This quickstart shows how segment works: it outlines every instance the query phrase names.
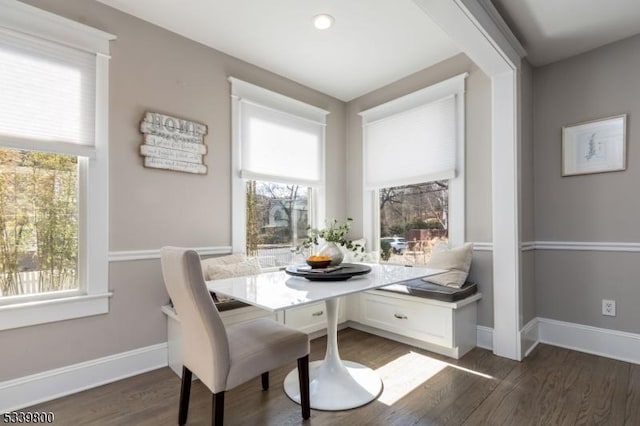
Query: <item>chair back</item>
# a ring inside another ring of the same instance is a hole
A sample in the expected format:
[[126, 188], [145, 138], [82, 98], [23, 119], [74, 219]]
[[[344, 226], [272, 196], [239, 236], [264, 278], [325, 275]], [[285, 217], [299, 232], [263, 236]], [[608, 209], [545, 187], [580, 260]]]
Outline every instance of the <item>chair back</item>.
[[163, 276], [166, 288], [173, 302], [181, 323], [183, 338], [183, 365], [191, 370], [214, 393], [225, 391], [230, 365], [229, 347], [227, 335], [223, 322], [206, 286], [198, 253], [193, 250], [176, 247], [162, 247], [161, 252], [161, 263]]

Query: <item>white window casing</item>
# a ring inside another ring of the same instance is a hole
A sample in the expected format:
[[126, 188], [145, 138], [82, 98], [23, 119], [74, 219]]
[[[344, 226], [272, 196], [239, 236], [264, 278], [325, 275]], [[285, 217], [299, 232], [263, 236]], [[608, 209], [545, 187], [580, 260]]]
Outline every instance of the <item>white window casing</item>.
[[244, 252], [246, 247], [246, 199], [245, 182], [250, 179], [308, 186], [311, 190], [309, 197], [309, 222], [313, 227], [324, 221], [325, 195], [325, 131], [327, 111], [283, 95], [229, 76], [231, 87], [232, 129], [232, 248], [234, 252]]
[[[109, 306], [108, 267], [109, 213], [108, 192], [108, 85], [109, 43], [115, 36], [17, 1], [10, 0], [0, 3], [0, 60], [11, 65], [6, 67], [1, 84], [4, 99], [0, 99], [0, 146], [4, 147], [73, 155], [78, 156], [79, 180], [79, 286], [78, 290], [12, 297], [0, 302], [0, 330], [107, 313]], [[50, 75], [58, 84], [22, 84], [31, 74]], [[79, 75], [81, 84], [60, 84], [73, 77], [77, 79]], [[32, 104], [14, 101], [30, 99]], [[20, 66], [21, 74], [14, 72]]]
[[465, 242], [465, 101], [465, 80], [468, 74], [464, 73], [454, 77], [364, 111], [359, 114], [362, 118], [363, 132], [363, 227], [365, 239], [373, 242], [372, 249], [379, 249], [379, 211], [378, 200], [380, 188], [421, 183], [437, 180], [449, 179], [449, 241], [454, 247]]

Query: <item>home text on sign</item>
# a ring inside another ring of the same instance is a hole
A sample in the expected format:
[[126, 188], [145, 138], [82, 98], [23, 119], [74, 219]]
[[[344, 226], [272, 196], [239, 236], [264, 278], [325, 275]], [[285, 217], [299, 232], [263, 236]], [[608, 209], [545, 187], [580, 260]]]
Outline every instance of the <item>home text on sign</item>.
[[145, 157], [144, 162], [145, 167], [157, 168], [178, 171], [201, 174], [207, 174], [207, 167], [202, 160], [208, 149], [204, 143], [204, 135], [208, 133], [207, 125], [158, 113], [147, 112], [140, 125], [140, 130], [144, 135], [144, 142], [140, 147], [140, 154]]

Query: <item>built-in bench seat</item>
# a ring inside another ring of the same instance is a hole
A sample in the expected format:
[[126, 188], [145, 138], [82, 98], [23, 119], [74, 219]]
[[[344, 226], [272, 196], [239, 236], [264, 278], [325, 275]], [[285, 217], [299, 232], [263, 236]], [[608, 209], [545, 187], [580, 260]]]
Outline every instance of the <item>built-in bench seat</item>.
[[477, 303], [482, 297], [475, 283], [468, 282], [460, 289], [442, 286], [424, 281], [419, 278], [358, 294], [353, 300], [357, 302], [357, 308], [352, 310], [350, 326], [365, 331], [415, 346], [456, 358], [460, 357], [477, 345]]

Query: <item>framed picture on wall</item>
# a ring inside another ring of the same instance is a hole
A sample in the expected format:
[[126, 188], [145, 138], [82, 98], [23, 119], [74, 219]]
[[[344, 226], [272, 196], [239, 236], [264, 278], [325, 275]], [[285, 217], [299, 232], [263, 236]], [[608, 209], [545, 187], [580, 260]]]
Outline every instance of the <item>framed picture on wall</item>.
[[626, 114], [565, 126], [562, 129], [562, 176], [620, 171], [626, 169]]

